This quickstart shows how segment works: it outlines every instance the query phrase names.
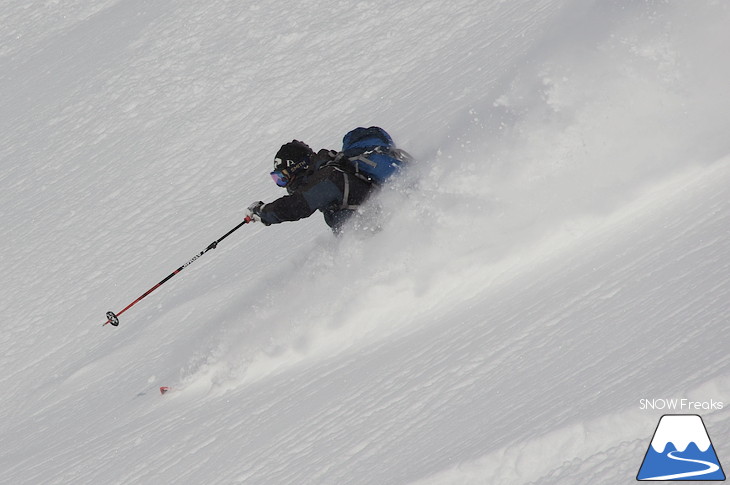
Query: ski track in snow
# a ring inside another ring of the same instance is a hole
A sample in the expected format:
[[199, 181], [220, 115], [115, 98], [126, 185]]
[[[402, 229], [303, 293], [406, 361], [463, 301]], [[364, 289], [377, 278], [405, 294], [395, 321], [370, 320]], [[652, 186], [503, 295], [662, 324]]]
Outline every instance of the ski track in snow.
[[[4, 228], [0, 344], [0, 484], [262, 483], [295, 484], [609, 484], [633, 482], [660, 411], [640, 411], [638, 399], [672, 397], [730, 402], [730, 361], [726, 328], [730, 311], [730, 163], [727, 34], [730, 6], [719, 3], [531, 1], [320, 2], [306, 8], [279, 1], [268, 4], [126, 1], [10, 3], [0, 13], [0, 218]], [[274, 150], [292, 137], [335, 149], [348, 128], [378, 123], [419, 160], [408, 175], [381, 194], [382, 232], [332, 238], [317, 215], [294, 225], [246, 226], [124, 315], [118, 328], [101, 327], [106, 310], [117, 311], [239, 222], [248, 203], [281, 195], [266, 176]], [[727, 409], [702, 411], [721, 461], [726, 461], [730, 423]], [[174, 390], [160, 397], [162, 384]]]
[[676, 474], [653, 477], [650, 480], [669, 480], [684, 479], [713, 473], [720, 469], [719, 465], [709, 462], [700, 460], [690, 459], [674, 456], [675, 452], [671, 452], [666, 455], [673, 460], [694, 463], [708, 467], [703, 470], [691, 472]]

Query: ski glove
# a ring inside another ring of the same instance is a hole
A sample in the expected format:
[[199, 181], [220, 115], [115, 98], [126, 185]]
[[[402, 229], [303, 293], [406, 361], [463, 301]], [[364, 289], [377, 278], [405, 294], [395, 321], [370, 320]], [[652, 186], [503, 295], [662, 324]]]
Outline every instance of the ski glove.
[[[261, 211], [264, 206], [265, 205], [263, 201], [258, 201], [251, 204], [247, 209], [246, 213], [246, 217], [250, 218], [253, 222], [262, 222], [261, 217]], [[263, 223], [268, 226], [269, 224]]]

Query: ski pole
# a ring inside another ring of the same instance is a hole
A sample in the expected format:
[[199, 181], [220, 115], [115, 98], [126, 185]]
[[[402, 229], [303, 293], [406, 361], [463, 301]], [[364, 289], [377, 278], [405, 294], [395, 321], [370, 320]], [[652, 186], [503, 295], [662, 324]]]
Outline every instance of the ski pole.
[[102, 326], [109, 324], [115, 326], [119, 326], [119, 316], [136, 304], [184, 269], [210, 250], [216, 248], [218, 244], [238, 229], [252, 220], [250, 217], [246, 217], [243, 221], [236, 226], [221, 237], [212, 243], [204, 250], [197, 254], [191, 259], [144, 293], [135, 300], [120, 311], [115, 314], [114, 312], [110, 311], [106, 313], [107, 320]]

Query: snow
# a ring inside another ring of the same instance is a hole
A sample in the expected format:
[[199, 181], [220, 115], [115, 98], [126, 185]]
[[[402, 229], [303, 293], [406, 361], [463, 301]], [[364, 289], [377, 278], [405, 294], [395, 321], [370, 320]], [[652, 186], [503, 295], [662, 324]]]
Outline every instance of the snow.
[[701, 452], [705, 452], [710, 448], [711, 444], [700, 417], [695, 415], [670, 415], [662, 418], [653, 438], [651, 444], [652, 448], [659, 453], [663, 453], [668, 443], [672, 442], [678, 451], [683, 451], [688, 447], [690, 443], [695, 443]]
[[[666, 413], [701, 414], [721, 463], [730, 457], [730, 340], [726, 329], [730, 311], [730, 98], [727, 93], [730, 7], [723, 2], [452, 1], [271, 3], [109, 0], [93, 2], [7, 2], [0, 14], [0, 219], [3, 229], [0, 359], [0, 484], [264, 483], [289, 484], [612, 484], [633, 482], [660, 417]], [[337, 148], [346, 130], [376, 123], [419, 160], [405, 177], [379, 195], [383, 230], [332, 236], [318, 214], [302, 222], [266, 227], [247, 224], [121, 317], [120, 327], [102, 326], [106, 310], [118, 311], [240, 222], [249, 203], [282, 195], [267, 175], [278, 146], [296, 137], [315, 147]], [[724, 402], [720, 409], [641, 409], [642, 398]]]

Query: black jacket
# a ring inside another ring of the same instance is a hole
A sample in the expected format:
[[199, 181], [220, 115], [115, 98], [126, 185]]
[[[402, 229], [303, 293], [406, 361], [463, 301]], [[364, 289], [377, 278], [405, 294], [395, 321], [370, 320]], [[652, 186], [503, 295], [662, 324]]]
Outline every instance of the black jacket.
[[289, 194], [263, 206], [260, 212], [261, 221], [266, 225], [297, 220], [308, 217], [318, 210], [323, 213], [325, 222], [338, 234], [343, 224], [367, 198], [373, 188], [372, 184], [334, 165], [327, 164], [335, 159], [336, 152], [323, 149], [314, 156], [309, 171], [291, 182], [287, 188]]

